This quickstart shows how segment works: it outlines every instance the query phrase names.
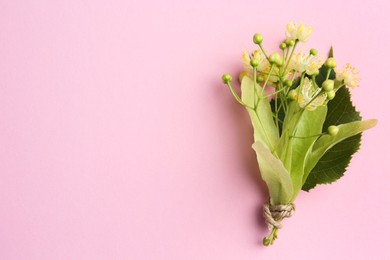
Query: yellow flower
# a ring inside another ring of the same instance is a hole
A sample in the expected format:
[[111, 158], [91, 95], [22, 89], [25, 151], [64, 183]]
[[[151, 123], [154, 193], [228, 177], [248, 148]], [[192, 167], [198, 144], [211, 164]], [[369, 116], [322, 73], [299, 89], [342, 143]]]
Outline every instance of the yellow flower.
[[327, 95], [324, 93], [318, 95], [318, 93], [322, 90], [312, 85], [312, 81], [307, 78], [304, 78], [303, 83], [301, 87], [300, 93], [298, 95], [298, 103], [301, 108], [305, 108], [311, 111], [315, 110], [318, 107], [324, 105], [327, 98]]
[[251, 53], [248, 51], [244, 51], [243, 55], [242, 56], [242, 60], [245, 71], [252, 73], [253, 73], [253, 69], [251, 65], [250, 64], [250, 60], [253, 58], [257, 59], [259, 61], [259, 65], [257, 67], [257, 71], [259, 71], [260, 72], [265, 70], [269, 65], [267, 59], [263, 53], [258, 50], [255, 50], [255, 51]]
[[322, 58], [319, 56], [314, 56], [309, 54], [299, 53], [293, 55], [290, 62], [290, 69], [292, 69], [300, 73], [305, 72], [307, 73], [305, 74], [311, 75], [315, 73], [322, 65]]
[[312, 28], [313, 27], [302, 24], [296, 24], [292, 22], [290, 22], [286, 27], [287, 33], [286, 31], [286, 36], [288, 40], [298, 40], [302, 42], [306, 42], [311, 34], [312, 32]]
[[362, 78], [358, 78], [357, 76], [359, 72], [349, 64], [348, 64], [344, 67], [343, 71], [339, 72], [336, 73], [336, 79], [341, 81], [342, 80], [343, 80], [345, 85], [348, 87], [354, 88], [357, 87], [361, 79]]

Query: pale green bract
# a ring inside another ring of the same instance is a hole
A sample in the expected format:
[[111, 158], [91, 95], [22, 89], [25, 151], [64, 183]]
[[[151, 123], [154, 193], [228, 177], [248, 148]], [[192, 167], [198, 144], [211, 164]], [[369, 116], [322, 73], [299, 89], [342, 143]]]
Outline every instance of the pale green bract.
[[[249, 113], [252, 123], [254, 130], [254, 137], [255, 141], [262, 140], [267, 146], [272, 148], [276, 147], [279, 138], [278, 131], [275, 125], [270, 104], [267, 98], [263, 96], [259, 101], [256, 111], [251, 109], [247, 109]], [[258, 91], [259, 96], [261, 93], [257, 90], [261, 89], [257, 83], [256, 86], [256, 90], [254, 90], [254, 84], [253, 80], [248, 77], [244, 77], [241, 84], [242, 100], [244, 103], [253, 108], [255, 104], [255, 100], [258, 101], [257, 97], [254, 91]]]

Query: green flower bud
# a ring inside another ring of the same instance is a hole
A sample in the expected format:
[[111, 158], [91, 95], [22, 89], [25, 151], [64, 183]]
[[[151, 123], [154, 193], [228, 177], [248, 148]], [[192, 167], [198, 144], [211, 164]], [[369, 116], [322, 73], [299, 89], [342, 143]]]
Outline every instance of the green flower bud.
[[333, 90], [326, 92], [327, 96], [328, 99], [331, 100], [335, 97], [335, 91]]
[[265, 79], [261, 76], [257, 76], [256, 79], [257, 83], [265, 82], [264, 81]]
[[310, 55], [315, 56], [318, 54], [317, 50], [315, 49], [310, 49]]
[[275, 52], [276, 53], [271, 53], [269, 57], [269, 62], [272, 64], [279, 63], [281, 62], [281, 58], [279, 53]]
[[223, 74], [222, 79], [222, 81], [226, 84], [232, 81], [232, 76], [229, 74]]
[[286, 42], [287, 46], [290, 46], [288, 47], [294, 46], [295, 42], [294, 40], [289, 40]]
[[336, 67], [336, 60], [332, 57], [331, 57], [326, 60], [324, 65], [329, 68], [333, 68], [332, 69]]
[[327, 131], [329, 135], [333, 136], [337, 135], [339, 131], [339, 127], [335, 126], [336, 125], [332, 125], [328, 127]]
[[263, 240], [263, 244], [264, 246], [268, 246], [272, 244], [271, 241], [273, 241], [269, 238], [265, 237]]
[[277, 63], [275, 63], [277, 67], [281, 67], [283, 65], [283, 61], [281, 57], [279, 55], [279, 57], [276, 62]]
[[290, 87], [292, 86], [293, 82], [290, 80], [285, 80], [284, 83], [285, 86]]
[[326, 80], [322, 83], [322, 89], [326, 92], [333, 91], [334, 87], [334, 81], [332, 80], [328, 80], [330, 79]]
[[254, 68], [258, 66], [259, 64], [259, 60], [255, 58], [252, 58], [250, 62], [250, 65]]
[[261, 44], [263, 40], [263, 36], [260, 34], [256, 33], [253, 37], [253, 42], [256, 44]]
[[283, 50], [287, 47], [286, 42], [285, 44], [284, 42], [280, 44], [279, 47], [282, 51]]
[[296, 100], [298, 95], [298, 93], [296, 89], [292, 89], [294, 90], [289, 91], [288, 96], [288, 98], [292, 100]]
[[310, 75], [315, 76], [319, 75], [320, 71], [319, 73], [319, 69], [315, 69], [312, 73], [312, 74]]

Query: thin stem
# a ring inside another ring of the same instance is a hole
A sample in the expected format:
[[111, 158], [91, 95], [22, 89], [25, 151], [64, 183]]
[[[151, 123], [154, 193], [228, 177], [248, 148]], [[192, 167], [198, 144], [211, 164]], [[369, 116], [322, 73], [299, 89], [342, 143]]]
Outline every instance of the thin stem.
[[333, 90], [336, 92], [342, 87], [345, 86], [345, 83], [342, 84]]
[[263, 239], [263, 245], [266, 246], [272, 245], [277, 238], [278, 236], [277, 231], [279, 230], [275, 227], [274, 226], [271, 232], [268, 236]]
[[314, 84], [314, 86], [320, 87], [317, 85], [315, 78], [316, 80], [316, 76], [314, 75], [313, 74], [311, 78]]
[[[278, 108], [278, 92], [280, 92], [280, 90], [279, 90], [274, 93], [276, 93], [275, 100], [275, 110], [274, 108], [276, 115], [277, 119], [279, 116], [279, 112], [277, 108]], [[276, 120], [277, 133], [279, 134], [279, 124]]]
[[294, 81], [295, 77], [296, 77], [297, 71], [294, 71], [294, 73], [291, 80]]
[[306, 104], [303, 108], [303, 109], [307, 109], [305, 108], [308, 107], [319, 95], [323, 93], [322, 89], [321, 91], [320, 91]]
[[232, 87], [229, 81], [227, 84], [232, 94], [238, 103], [245, 107], [249, 109], [252, 109], [253, 111], [253, 108], [245, 104], [241, 99], [236, 93]]
[[304, 139], [308, 138], [317, 137], [325, 134], [326, 133], [322, 133], [320, 134], [314, 135], [302, 137], [291, 135], [293, 136], [288, 136], [291, 138], [295, 138]]
[[259, 98], [260, 98], [256, 88], [256, 84], [257, 72], [257, 68], [255, 67], [253, 67], [253, 71], [254, 87], [254, 93], [253, 97], [254, 95], [253, 100], [254, 98], [253, 104], [255, 105], [254, 109], [256, 110], [257, 105], [256, 96]]
[[276, 94], [281, 92], [288, 87], [286, 86], [284, 87], [283, 88], [276, 91], [270, 94], [263, 96], [264, 97], [270, 97]]
[[265, 56], [268, 61], [269, 61], [269, 58], [267, 54], [262, 45], [263, 44], [259, 44], [259, 46], [261, 50]]
[[296, 40], [294, 44], [293, 48], [290, 54], [290, 56], [287, 62], [285, 67], [285, 71], [286, 71], [290, 62], [292, 57], [297, 45], [298, 45], [298, 40]]
[[259, 120], [260, 125], [262, 128], [264, 134], [271, 149], [272, 152], [274, 149], [274, 147], [269, 138], [267, 131], [266, 131], [262, 122], [258, 114], [257, 110], [252, 109], [256, 115], [258, 120]]
[[330, 68], [328, 68], [326, 78], [326, 80], [328, 80], [332, 69]]
[[266, 79], [263, 85], [263, 87], [260, 95], [262, 98], [264, 90], [266, 85], [267, 84], [271, 74], [273, 70], [275, 64], [272, 64], [270, 68], [270, 70], [269, 74], [268, 74]]

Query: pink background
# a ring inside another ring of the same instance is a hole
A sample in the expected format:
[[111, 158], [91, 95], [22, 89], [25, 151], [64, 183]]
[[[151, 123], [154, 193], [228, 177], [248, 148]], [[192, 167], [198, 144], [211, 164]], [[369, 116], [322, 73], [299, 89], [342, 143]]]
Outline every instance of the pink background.
[[[0, 5], [0, 259], [203, 259], [390, 259], [389, 197], [390, 193], [389, 122], [389, 5], [384, 1], [234, 1], [115, 1], [109, 0], [35, 1], [1, 0]], [[252, 130], [245, 110], [236, 104], [227, 89], [220, 81], [221, 73], [229, 72], [236, 76], [241, 67], [240, 58], [242, 50], [254, 47], [250, 40], [254, 32], [263, 33], [267, 50], [275, 49], [284, 35], [285, 24], [291, 20], [313, 24], [314, 32], [307, 48], [316, 47], [324, 56], [332, 43], [335, 47], [335, 54], [340, 66], [350, 62], [360, 69], [363, 81], [352, 97], [365, 118], [379, 118], [378, 127], [365, 133], [361, 151], [354, 158], [345, 177], [333, 185], [319, 187], [308, 194], [303, 192], [296, 201], [297, 211], [293, 218], [286, 220], [275, 245], [269, 249], [261, 246], [261, 239], [268, 234], [259, 210], [266, 197], [264, 184], [257, 182], [253, 176], [259, 172], [252, 147]]]

